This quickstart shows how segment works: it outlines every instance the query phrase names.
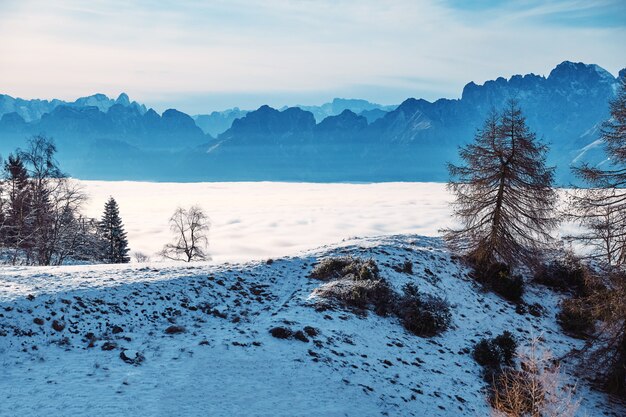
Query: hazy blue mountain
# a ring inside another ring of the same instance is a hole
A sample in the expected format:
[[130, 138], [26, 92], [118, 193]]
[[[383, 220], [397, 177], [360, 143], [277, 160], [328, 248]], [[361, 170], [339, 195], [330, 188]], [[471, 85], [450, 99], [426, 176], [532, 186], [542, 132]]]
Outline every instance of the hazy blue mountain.
[[[531, 129], [550, 145], [549, 162], [556, 165], [558, 182], [565, 185], [572, 180], [569, 166], [584, 161], [598, 164], [605, 158], [598, 137], [600, 123], [608, 117], [608, 102], [617, 92], [618, 79], [598, 66], [565, 61], [552, 70], [547, 77], [531, 74], [496, 79], [480, 85], [471, 82], [466, 85], [460, 99], [442, 99], [432, 102], [421, 99], [409, 98], [393, 109], [382, 109], [362, 100], [337, 100], [314, 109], [334, 113], [318, 121], [314, 113], [298, 106], [279, 110], [266, 106], [250, 112], [233, 109], [231, 122], [225, 115], [215, 115], [215, 119], [231, 126], [213, 138], [198, 127], [198, 119], [172, 109], [160, 115], [153, 110], [144, 111], [123, 95], [114, 101], [98, 94], [67, 104], [54, 103], [54, 108], [34, 120], [32, 114], [53, 102], [30, 100], [30, 118], [17, 111], [3, 113], [0, 119], [0, 154], [4, 155], [18, 146], [23, 146], [25, 137], [42, 132], [55, 138], [59, 149], [59, 158], [69, 172], [79, 178], [155, 180], [168, 181], [237, 180], [333, 181], [443, 181], [447, 180], [446, 163], [456, 161], [458, 147], [470, 141], [490, 110], [502, 108], [509, 98], [518, 98]], [[3, 109], [16, 109], [7, 105], [6, 95]]]
[[[239, 147], [236, 154], [237, 163], [250, 160], [250, 168], [231, 173], [235, 175], [264, 176], [268, 179], [275, 179], [276, 166], [284, 166], [287, 160], [300, 170], [282, 172], [284, 179], [305, 179], [311, 172], [314, 180], [442, 180], [447, 179], [446, 162], [456, 160], [458, 146], [471, 140], [477, 128], [481, 126], [489, 111], [502, 108], [508, 99], [517, 98], [526, 115], [529, 126], [551, 146], [549, 162], [557, 165], [557, 178], [561, 184], [572, 180], [569, 167], [572, 162], [602, 157], [601, 147], [591, 146], [597, 139], [597, 127], [608, 115], [608, 101], [614, 96], [617, 86], [617, 78], [598, 66], [566, 61], [560, 64], [546, 77], [530, 74], [524, 76], [516, 75], [509, 79], [501, 78], [478, 85], [472, 82], [466, 85], [459, 100], [440, 99], [434, 102], [411, 98], [366, 126], [361, 121], [358, 129], [353, 125], [355, 114], [346, 113], [341, 124], [333, 118], [325, 119], [311, 133], [309, 124], [299, 131], [290, 128], [288, 136], [298, 140], [293, 142], [282, 140], [280, 150], [263, 159], [271, 166], [264, 167], [254, 156], [258, 151], [247, 153]], [[280, 113], [266, 106], [237, 121], [238, 125], [219, 136], [221, 160], [230, 156], [226, 150], [230, 145], [243, 143], [266, 144], [285, 134], [262, 130], [263, 124], [278, 118]], [[343, 152], [340, 158], [330, 154]]]
[[10, 113], [16, 113], [22, 117], [26, 122], [38, 121], [44, 114], [49, 113], [59, 106], [84, 107], [95, 107], [104, 112], [114, 105], [119, 104], [125, 107], [131, 107], [135, 108], [142, 114], [147, 111], [145, 106], [134, 101], [130, 102], [128, 95], [122, 92], [116, 100], [108, 98], [105, 94], [96, 94], [89, 96], [79, 98], [73, 102], [68, 102], [60, 100], [54, 99], [50, 101], [37, 99], [29, 100], [18, 98], [14, 98], [8, 95], [0, 94], [0, 117]]
[[369, 110], [364, 110], [359, 113], [357, 113], [361, 116], [365, 117], [368, 123], [371, 123], [381, 118], [386, 115], [388, 111], [377, 108]]
[[367, 119], [364, 117], [356, 114], [350, 110], [344, 110], [341, 114], [327, 117], [314, 127], [314, 131], [316, 136], [321, 139], [326, 139], [332, 141], [341, 141], [341, 140], [354, 138], [367, 129], [368, 123]]
[[87, 106], [94, 100], [87, 100], [81, 105], [59, 105], [48, 113], [44, 113], [39, 120], [28, 123], [16, 112], [5, 114], [0, 119], [0, 155], [5, 156], [16, 148], [24, 146], [26, 138], [36, 134], [44, 134], [54, 139], [58, 149], [58, 158], [62, 165], [70, 174], [79, 178], [102, 179], [179, 179], [177, 172], [172, 172], [172, 168], [182, 152], [208, 144], [212, 138], [203, 133], [196, 125], [191, 117], [174, 109], [167, 110], [160, 115], [151, 109], [142, 113], [140, 106], [127, 105], [128, 101], [123, 98], [115, 103], [102, 112], [101, 107]]
[[236, 107], [235, 108], [222, 111], [214, 111], [208, 115], [197, 115], [193, 116], [196, 123], [204, 132], [214, 137], [215, 137], [229, 129], [235, 119], [245, 116], [249, 112], [246, 110], [241, 110]]
[[[395, 109], [398, 106], [392, 105], [382, 105], [370, 102], [366, 100], [358, 99], [335, 98], [330, 102], [317, 106], [297, 105], [295, 106], [312, 113], [318, 123], [330, 116], [336, 116], [340, 114], [345, 110], [349, 110], [357, 114], [373, 111], [387, 111]], [[372, 113], [372, 116], [378, 113]]]
[[[312, 113], [317, 123], [330, 116], [336, 116], [347, 110], [364, 116], [370, 123], [385, 115], [389, 111], [395, 109], [396, 105], [386, 106], [359, 99], [351, 99], [335, 98], [332, 102], [326, 103], [319, 106], [313, 106], [299, 105], [293, 106]], [[234, 120], [245, 116], [249, 111], [236, 108], [220, 111], [215, 111], [207, 115], [197, 115], [193, 116], [196, 123], [204, 132], [216, 137], [223, 133], [231, 127]], [[283, 106], [280, 111], [288, 109], [288, 106]]]

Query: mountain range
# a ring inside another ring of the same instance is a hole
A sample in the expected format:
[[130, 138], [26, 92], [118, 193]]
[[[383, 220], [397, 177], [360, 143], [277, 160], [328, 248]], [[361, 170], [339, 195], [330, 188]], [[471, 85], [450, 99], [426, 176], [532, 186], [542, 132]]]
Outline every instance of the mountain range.
[[[359, 99], [353, 99], [335, 98], [330, 102], [317, 106], [309, 106], [299, 105], [293, 106], [312, 113], [317, 123], [319, 123], [329, 116], [335, 116], [341, 114], [343, 111], [348, 110], [365, 117], [369, 123], [370, 123], [382, 117], [389, 111], [395, 109], [398, 105], [382, 105]], [[251, 110], [242, 110], [237, 107], [222, 111], [214, 111], [209, 114], [202, 114], [193, 116], [196, 123], [204, 132], [214, 137], [219, 135], [227, 130], [231, 127], [234, 120], [245, 116]], [[286, 110], [289, 106], [284, 106], [280, 110]]]
[[338, 99], [320, 106], [299, 106], [277, 109], [265, 105], [254, 111], [236, 109], [191, 117], [174, 109], [167, 110], [160, 115], [122, 94], [114, 101], [100, 94], [79, 99], [73, 102], [16, 99], [0, 94], [0, 154], [5, 155], [31, 135], [41, 133], [54, 137], [59, 150], [58, 157], [64, 168], [75, 177], [90, 179], [123, 179], [169, 181], [236, 180], [329, 181], [443, 181], [447, 179], [446, 162], [456, 160], [458, 146], [469, 142], [490, 110], [501, 108], [508, 99], [515, 98], [519, 101], [531, 129], [550, 146], [549, 162], [557, 166], [557, 180], [561, 185], [572, 181], [569, 166], [584, 161], [599, 163], [604, 159], [598, 140], [599, 124], [608, 117], [608, 103], [616, 94], [620, 77], [626, 77], [626, 68], [616, 77], [597, 65], [565, 61], [557, 66], [546, 76], [531, 74], [500, 78], [480, 85], [470, 82], [465, 86], [459, 99], [441, 99], [431, 102], [410, 97], [398, 106], [382, 106], [362, 100]]

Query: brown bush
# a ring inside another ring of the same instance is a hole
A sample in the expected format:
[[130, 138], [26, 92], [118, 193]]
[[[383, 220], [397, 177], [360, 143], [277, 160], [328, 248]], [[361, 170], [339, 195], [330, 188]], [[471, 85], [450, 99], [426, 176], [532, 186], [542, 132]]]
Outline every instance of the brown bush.
[[395, 312], [400, 319], [404, 327], [411, 332], [419, 336], [434, 336], [444, 331], [449, 327], [451, 320], [450, 308], [448, 302], [441, 298], [428, 294], [420, 293], [417, 286], [412, 284], [407, 284], [403, 290], [403, 295], [399, 297], [396, 305]]
[[560, 310], [557, 316], [557, 321], [564, 331], [575, 337], [586, 338], [595, 331], [595, 321], [592, 310], [581, 299], [565, 299], [560, 302]]
[[503, 263], [494, 263], [481, 267], [477, 267], [474, 273], [476, 280], [482, 284], [488, 289], [498, 294], [507, 300], [514, 302], [519, 302], [524, 292], [524, 281], [520, 275], [512, 275], [510, 267]]
[[347, 278], [349, 277], [354, 280], [374, 280], [380, 278], [379, 269], [376, 263], [372, 260], [363, 260], [358, 258], [346, 257], [338, 257], [336, 258], [326, 258], [319, 262], [310, 273], [310, 277], [325, 281], [329, 281], [334, 279]]
[[539, 348], [538, 341], [534, 339], [528, 349], [518, 354], [519, 368], [511, 366], [503, 368], [501, 372], [494, 375], [490, 389], [490, 402], [497, 415], [516, 417], [522, 416], [537, 417], [569, 417], [575, 415], [579, 402], [573, 398], [574, 389], [563, 382], [559, 367], [553, 359], [550, 352]]
[[344, 278], [326, 283], [314, 290], [312, 295], [337, 301], [346, 306], [363, 310], [370, 309], [380, 315], [387, 315], [392, 311], [394, 302], [395, 294], [389, 285], [386, 280], [380, 279], [353, 280]]

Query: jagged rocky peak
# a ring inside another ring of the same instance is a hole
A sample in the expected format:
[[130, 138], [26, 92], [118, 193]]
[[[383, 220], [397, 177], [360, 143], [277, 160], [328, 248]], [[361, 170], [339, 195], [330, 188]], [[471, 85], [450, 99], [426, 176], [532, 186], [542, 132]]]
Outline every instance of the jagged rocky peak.
[[154, 109], [150, 108], [144, 113], [143, 117], [146, 121], [150, 122], [152, 121], [156, 121], [160, 120], [160, 116]]
[[598, 65], [579, 62], [564, 61], [556, 66], [550, 73], [547, 78], [533, 73], [524, 75], [514, 75], [508, 80], [500, 76], [495, 80], [486, 81], [483, 85], [478, 85], [472, 81], [465, 85], [462, 95], [462, 100], [477, 101], [483, 100], [487, 97], [502, 91], [512, 88], [518, 90], [531, 91], [542, 85], [548, 88], [558, 88], [574, 86], [594, 88], [596, 86], [612, 86], [616, 81], [615, 77], [610, 73]]
[[281, 135], [290, 132], [309, 132], [315, 127], [315, 119], [312, 113], [301, 109], [297, 107], [291, 107], [281, 111], [275, 109], [267, 105], [263, 105], [254, 111], [247, 113], [244, 117], [234, 120], [231, 128], [222, 135], [229, 136], [239, 134], [243, 134], [247, 136], [256, 136], [261, 135], [276, 134]]
[[408, 98], [398, 106], [397, 111], [406, 114], [412, 114], [423, 107], [432, 104], [427, 101], [423, 99]]
[[163, 121], [169, 124], [178, 126], [179, 127], [196, 127], [195, 123], [192, 118], [188, 115], [175, 109], [168, 109], [164, 111], [161, 117]]
[[339, 130], [345, 130], [352, 131], [364, 129], [367, 127], [368, 123], [366, 118], [357, 114], [350, 110], [346, 109], [337, 116], [330, 116], [326, 118], [316, 126], [316, 131], [321, 132], [329, 132]]
[[97, 93], [92, 95], [84, 97], [79, 98], [75, 100], [73, 104], [80, 107], [86, 107], [90, 106], [97, 107], [100, 111], [105, 112], [114, 104], [113, 100], [108, 98], [105, 94]]
[[125, 105], [120, 103], [116, 103], [108, 109], [107, 114], [112, 117], [129, 117], [131, 118], [140, 116], [142, 114], [136, 106], [129, 105]]
[[124, 106], [130, 106], [131, 102], [130, 104], [129, 96], [126, 93], [122, 92], [118, 97], [115, 102], [116, 104], [120, 104]]
[[297, 107], [291, 107], [281, 112], [284, 121], [285, 120], [290, 127], [290, 129], [294, 129], [311, 130], [315, 126], [316, 122], [314, 117], [312, 113], [308, 111], [303, 110]]
[[585, 64], [581, 62], [576, 63], [569, 61], [563, 61], [551, 71], [548, 77], [548, 81], [561, 83], [578, 82], [590, 83], [591, 82], [603, 82], [611, 84], [615, 82], [615, 78], [606, 70], [595, 64]]

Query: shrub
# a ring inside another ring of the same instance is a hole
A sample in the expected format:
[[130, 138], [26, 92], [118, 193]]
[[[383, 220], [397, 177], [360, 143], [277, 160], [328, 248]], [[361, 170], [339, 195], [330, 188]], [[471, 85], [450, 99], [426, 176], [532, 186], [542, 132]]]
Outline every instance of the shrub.
[[379, 268], [372, 259], [364, 260], [357, 258], [343, 257], [337, 258], [327, 258], [319, 262], [315, 267], [310, 274], [311, 278], [316, 278], [325, 281], [349, 277], [354, 280], [372, 280], [380, 278]]
[[434, 336], [444, 331], [449, 327], [451, 320], [451, 316], [449, 304], [443, 299], [432, 295], [420, 293], [417, 286], [413, 284], [407, 284], [403, 289], [403, 295], [399, 298], [396, 309], [396, 313], [405, 328], [409, 331], [419, 336]]
[[493, 340], [494, 344], [499, 348], [503, 364], [507, 365], [511, 365], [515, 356], [517, 348], [517, 342], [514, 336], [508, 331], [504, 331], [501, 335], [496, 336]]
[[476, 276], [477, 280], [497, 294], [510, 301], [515, 302], [520, 301], [524, 291], [524, 281], [520, 275], [511, 276], [510, 267], [503, 263], [492, 263], [486, 267], [478, 268], [476, 271]]
[[539, 411], [536, 403], [543, 402], [541, 396], [544, 395], [538, 382], [532, 374], [512, 368], [508, 368], [494, 375], [490, 389], [490, 400], [492, 407], [507, 416], [541, 416], [537, 412]]
[[[420, 293], [416, 285], [408, 284], [404, 287], [403, 295], [399, 296], [385, 279], [380, 276], [379, 268], [373, 260], [363, 260], [356, 258], [342, 257], [344, 258], [328, 258], [321, 261], [311, 272], [310, 276], [327, 282], [314, 290], [312, 295], [323, 298], [333, 300], [345, 306], [362, 310], [373, 310], [377, 315], [385, 316], [393, 313], [398, 317], [405, 328], [418, 336], [433, 336], [447, 329], [451, 321], [450, 307], [447, 301], [435, 296]], [[408, 271], [413, 267], [408, 260], [401, 268]]]
[[313, 291], [313, 295], [337, 301], [349, 307], [357, 308], [362, 310], [371, 309], [376, 313], [380, 315], [387, 315], [392, 311], [395, 295], [393, 291], [386, 280], [381, 279], [373, 280], [369, 279], [365, 280], [341, 279], [326, 283]]
[[183, 333], [187, 330], [182, 326], [176, 325], [171, 325], [165, 329], [165, 333], [168, 334], [178, 334]]
[[396, 272], [403, 273], [410, 275], [414, 274], [413, 273], [413, 263], [409, 260], [405, 260], [403, 263], [393, 266], [393, 268]]
[[534, 281], [558, 291], [565, 292], [570, 292], [577, 296], [583, 296], [586, 292], [587, 271], [585, 267], [578, 258], [571, 253], [567, 252], [563, 259], [556, 259], [542, 267], [534, 276]]
[[[579, 403], [573, 399], [573, 389], [563, 384], [558, 363], [553, 358], [549, 351], [539, 349], [537, 339], [532, 340], [528, 348], [517, 354], [517, 341], [510, 332], [506, 331], [492, 339], [483, 339], [474, 346], [473, 357], [484, 369], [484, 380], [489, 383], [489, 401], [492, 407], [497, 411], [496, 415], [517, 416], [557, 416], [566, 417], [575, 415]], [[519, 367], [515, 363], [514, 358], [519, 359]]]
[[484, 367], [488, 371], [498, 370], [505, 366], [509, 366], [513, 363], [513, 359], [517, 348], [517, 342], [513, 335], [505, 330], [502, 334], [490, 339], [483, 339], [474, 346], [473, 352], [473, 356], [477, 363]]
[[382, 279], [377, 264], [372, 260], [363, 260], [358, 258], [343, 257], [339, 258], [327, 258], [318, 263], [309, 276], [329, 282], [314, 290], [313, 295], [337, 301], [346, 306], [363, 310], [370, 309], [380, 315], [387, 315], [392, 311], [395, 297], [395, 293], [386, 280]]
[[290, 329], [285, 327], [275, 327], [269, 330], [269, 331], [272, 336], [276, 338], [283, 339], [288, 339], [292, 337], [294, 332]]
[[593, 332], [595, 328], [595, 320], [592, 312], [580, 299], [566, 299], [561, 301], [560, 306], [560, 310], [557, 316], [557, 321], [564, 331], [578, 337], [585, 337]]
[[138, 251], [137, 251], [133, 253], [133, 257], [134, 256], [136, 262], [141, 263], [145, 263], [150, 261], [150, 256], [142, 252]]
[[574, 397], [574, 390], [563, 382], [559, 366], [554, 360], [550, 352], [538, 349], [538, 342], [533, 340], [528, 350], [518, 355], [520, 367], [506, 366], [493, 376], [489, 392], [491, 406], [501, 414], [508, 416], [533, 416], [568, 417], [576, 415], [579, 403]]
[[324, 259], [318, 263], [310, 273], [310, 277], [315, 278], [326, 281], [343, 277], [343, 271], [346, 266], [351, 262], [351, 258], [345, 257], [340, 258], [328, 258]]

